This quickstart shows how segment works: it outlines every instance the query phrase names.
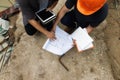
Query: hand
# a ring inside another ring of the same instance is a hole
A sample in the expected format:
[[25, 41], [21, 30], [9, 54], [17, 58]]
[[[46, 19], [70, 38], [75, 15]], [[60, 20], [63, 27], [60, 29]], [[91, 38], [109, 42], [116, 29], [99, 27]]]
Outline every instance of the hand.
[[56, 29], [56, 26], [53, 26], [51, 30], [52, 31], [55, 33]]
[[74, 38], [73, 40], [73, 46], [77, 45], [76, 44], [76, 40]]
[[53, 40], [55, 40], [56, 39], [55, 34], [55, 32], [51, 31], [52, 32], [47, 32], [46, 36], [50, 39]]

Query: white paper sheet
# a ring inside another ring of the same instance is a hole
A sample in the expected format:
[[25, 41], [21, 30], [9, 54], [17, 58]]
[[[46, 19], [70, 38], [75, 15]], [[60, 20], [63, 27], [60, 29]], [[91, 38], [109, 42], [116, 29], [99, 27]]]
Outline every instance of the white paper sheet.
[[48, 39], [44, 45], [43, 48], [44, 49], [54, 54], [59, 55], [63, 55], [64, 54], [73, 47], [73, 43], [72, 38], [69, 34], [64, 31], [57, 26], [56, 29], [55, 34], [57, 39], [53, 41], [53, 40]]
[[81, 28], [80, 26], [79, 28], [74, 31], [71, 35], [74, 40], [75, 40], [78, 51], [86, 50], [87, 49], [92, 47], [93, 46], [92, 41], [93, 43], [93, 40], [89, 35], [86, 30]]
[[76, 41], [76, 45], [79, 52], [81, 52], [82, 51], [93, 47], [93, 42], [92, 44], [93, 40], [89, 35], [86, 30], [87, 29], [83, 29], [80, 27], [71, 34], [71, 35], [67, 33], [63, 30], [61, 29], [57, 26], [56, 29], [55, 34], [57, 39], [53, 41], [54, 40], [47, 39], [47, 40], [43, 46], [43, 50], [44, 49], [54, 54], [58, 55], [62, 55], [66, 53], [68, 51], [73, 47], [73, 39], [77, 40]]

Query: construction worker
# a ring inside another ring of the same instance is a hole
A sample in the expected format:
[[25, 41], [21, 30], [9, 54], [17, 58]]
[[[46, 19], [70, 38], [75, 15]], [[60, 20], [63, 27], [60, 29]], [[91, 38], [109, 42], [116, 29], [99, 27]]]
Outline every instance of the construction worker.
[[20, 6], [22, 13], [23, 17], [23, 21], [25, 28], [26, 31], [28, 35], [33, 35], [37, 32], [35, 31], [39, 31], [45, 35], [49, 38], [55, 38], [55, 36], [54, 32], [46, 30], [44, 26], [37, 21], [36, 18], [35, 12], [39, 11], [44, 9], [51, 10], [55, 7], [58, 1], [59, 0], [16, 0], [17, 2]]
[[106, 17], [108, 13], [108, 4], [107, 6], [106, 0], [67, 0], [61, 9], [58, 13], [56, 20], [53, 27], [53, 30], [55, 30], [57, 24], [61, 21], [61, 23], [67, 26], [68, 27], [67, 30], [68, 31], [74, 30], [75, 29], [80, 26], [80, 27], [85, 28], [86, 28], [87, 32], [89, 33], [103, 21]]

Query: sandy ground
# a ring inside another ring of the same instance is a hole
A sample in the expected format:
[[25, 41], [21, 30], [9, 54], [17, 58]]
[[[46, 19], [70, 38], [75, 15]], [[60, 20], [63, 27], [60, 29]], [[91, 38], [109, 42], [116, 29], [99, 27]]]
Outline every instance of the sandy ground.
[[[110, 62], [109, 63], [109, 58], [107, 53], [105, 52], [108, 52], [108, 48], [107, 46], [110, 46], [114, 44], [108, 45], [106, 46], [105, 39], [108, 44], [109, 38], [106, 36], [112, 31], [108, 31], [110, 30], [109, 28], [111, 27], [106, 28], [106, 21], [104, 21], [91, 35], [90, 33], [91, 36], [94, 40], [94, 49], [88, 50], [81, 53], [78, 53], [76, 49], [77, 48], [74, 48], [67, 52], [63, 58], [62, 57], [62, 61], [66, 66], [69, 70], [70, 71], [66, 71], [64, 67], [60, 64], [59, 60], [59, 56], [52, 54], [42, 49], [42, 47], [47, 38], [43, 35], [39, 33], [31, 37], [26, 34], [23, 27], [21, 14], [20, 14], [17, 16], [18, 18], [15, 17], [11, 18], [12, 22], [15, 22], [16, 19], [16, 26], [17, 28], [15, 32], [16, 40], [15, 47], [9, 62], [0, 74], [0, 80], [114, 80]], [[54, 10], [57, 14], [57, 12], [62, 6], [65, 1], [64, 0], [60, 0], [59, 3]], [[103, 31], [107, 32], [105, 33], [105, 35]], [[61, 24], [58, 26], [62, 26]]]
[[112, 67], [114, 74], [118, 79], [116, 80], [119, 80], [120, 78], [120, 7], [119, 5], [117, 9], [113, 8], [115, 7], [110, 7], [109, 14], [107, 18], [107, 23], [108, 21], [107, 27], [104, 29], [105, 37], [104, 39], [107, 45], [108, 50], [107, 51], [107, 52], [109, 56], [111, 64], [112, 62]]
[[0, 0], [0, 11], [2, 11], [6, 9], [11, 6], [12, 6], [12, 5], [14, 2], [14, 0]]

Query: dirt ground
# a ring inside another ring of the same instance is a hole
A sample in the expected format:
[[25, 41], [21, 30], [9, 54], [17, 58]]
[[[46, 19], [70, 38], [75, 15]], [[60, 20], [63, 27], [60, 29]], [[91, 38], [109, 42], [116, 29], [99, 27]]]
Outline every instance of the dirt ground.
[[107, 52], [109, 56], [112, 67], [113, 72], [115, 76], [116, 78], [117, 76], [117, 80], [119, 80], [120, 78], [120, 5], [119, 3], [116, 7], [118, 8], [115, 8], [115, 5], [109, 4], [109, 14], [107, 18], [107, 23], [108, 21], [107, 26], [104, 30], [105, 36], [105, 38], [104, 39], [106, 43], [108, 49]]
[[[37, 33], [33, 36], [28, 36], [25, 32], [23, 27], [21, 13], [20, 14], [16, 16], [11, 18], [12, 22], [11, 24], [17, 23], [16, 24], [16, 26], [17, 28], [15, 32], [15, 41], [16, 39], [14, 50], [8, 63], [5, 67], [0, 74], [0, 80], [115, 80], [113, 74], [113, 72], [111, 66], [110, 60], [108, 56], [108, 54], [111, 54], [115, 52], [119, 53], [120, 52], [119, 50], [120, 44], [119, 46], [120, 32], [120, 26], [119, 19], [120, 19], [118, 14], [112, 15], [111, 10], [114, 13], [115, 10], [111, 9], [110, 10], [109, 14], [106, 20], [97, 28], [90, 35], [94, 40], [94, 45], [95, 47], [93, 49], [85, 51], [81, 53], [78, 53], [76, 49], [77, 48], [73, 48], [65, 54], [65, 56], [61, 59], [62, 61], [69, 70], [70, 71], [66, 71], [66, 69], [60, 64], [59, 59], [60, 56], [55, 55], [42, 49], [42, 47], [45, 42], [47, 38], [43, 35], [41, 33]], [[57, 12], [61, 7], [65, 1], [64, 0], [60, 0], [57, 6], [54, 10], [57, 14]], [[113, 38], [119, 42], [113, 42]], [[63, 27], [61, 26], [63, 25], [59, 24], [60, 27]], [[114, 26], [116, 28], [113, 28], [113, 24]], [[117, 17], [117, 22], [116, 20]], [[115, 15], [115, 19], [114, 18]], [[116, 48], [117, 46], [117, 50]]]

